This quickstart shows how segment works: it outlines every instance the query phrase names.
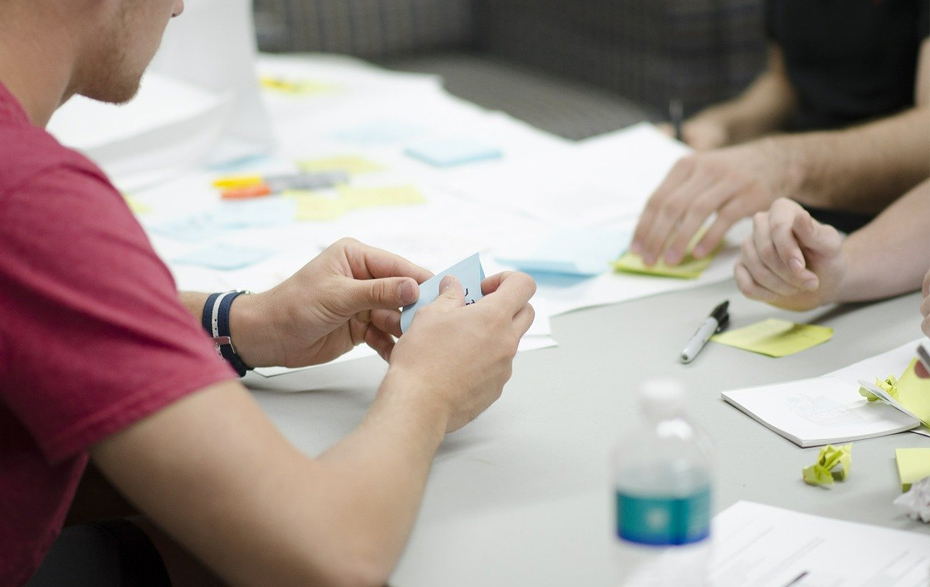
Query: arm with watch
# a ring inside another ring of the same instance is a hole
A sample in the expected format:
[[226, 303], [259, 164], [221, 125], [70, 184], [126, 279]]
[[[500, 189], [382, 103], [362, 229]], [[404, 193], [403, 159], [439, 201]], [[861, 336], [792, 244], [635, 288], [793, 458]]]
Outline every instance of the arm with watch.
[[536, 285], [525, 273], [505, 272], [483, 280], [484, 299], [466, 307], [461, 283], [450, 275], [442, 280], [438, 299], [419, 310], [411, 327], [400, 337], [400, 307], [418, 299], [419, 285], [432, 274], [399, 257], [346, 238], [334, 244], [283, 283], [264, 293], [215, 296], [195, 292], [180, 295], [188, 310], [201, 321], [206, 307], [212, 334], [214, 307], [218, 321], [228, 310], [229, 336], [240, 360], [249, 367], [272, 365], [297, 366], [324, 363], [365, 342], [389, 362], [389, 369], [367, 414], [350, 434], [319, 455], [308, 456], [286, 441], [238, 380], [230, 380], [208, 386], [106, 438], [91, 449], [91, 459], [115, 487], [151, 522], [146, 528], [158, 548], [175, 585], [205, 585], [211, 582], [182, 579], [197, 570], [230, 585], [384, 585], [401, 553], [419, 509], [432, 459], [445, 435], [467, 424], [497, 399], [510, 376], [518, 342], [534, 320], [530, 301]]

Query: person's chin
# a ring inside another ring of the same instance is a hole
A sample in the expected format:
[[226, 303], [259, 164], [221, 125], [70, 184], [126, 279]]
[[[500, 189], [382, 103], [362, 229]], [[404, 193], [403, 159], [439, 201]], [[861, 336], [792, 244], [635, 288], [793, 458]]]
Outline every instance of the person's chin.
[[94, 88], [82, 93], [85, 97], [102, 102], [119, 105], [130, 102], [138, 93], [140, 86], [138, 79], [134, 84], [128, 84], [112, 85], [105, 88]]

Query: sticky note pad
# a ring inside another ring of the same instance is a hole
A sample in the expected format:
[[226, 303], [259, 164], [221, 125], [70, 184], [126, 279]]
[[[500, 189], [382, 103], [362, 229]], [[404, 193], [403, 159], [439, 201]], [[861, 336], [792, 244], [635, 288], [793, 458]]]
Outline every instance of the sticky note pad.
[[897, 401], [926, 425], [930, 425], [930, 379], [919, 378], [914, 371], [918, 359], [914, 359], [895, 384], [898, 394]]
[[179, 241], [188, 242], [200, 242], [213, 239], [220, 233], [220, 229], [216, 224], [214, 216], [208, 213], [201, 213], [188, 216], [150, 223], [146, 223], [146, 227], [150, 232]]
[[679, 265], [673, 266], [667, 265], [661, 259], [653, 266], [646, 266], [641, 256], [628, 252], [612, 264], [614, 269], [620, 272], [685, 279], [697, 279], [710, 265], [714, 257], [714, 253], [702, 259], [695, 259], [690, 253], [686, 255]]
[[298, 161], [298, 165], [301, 171], [306, 172], [316, 172], [339, 171], [352, 175], [356, 175], [383, 171], [384, 167], [377, 163], [361, 157], [348, 155], [349, 156], [340, 156], [317, 159]]
[[901, 448], [895, 450], [895, 456], [902, 492], [909, 490], [912, 484], [916, 483], [926, 477], [930, 477], [930, 448]]
[[498, 261], [528, 273], [535, 274], [543, 273], [569, 275], [586, 277], [600, 274], [609, 270], [612, 261], [626, 246], [629, 240], [629, 232], [616, 230], [580, 229], [565, 229], [556, 231], [541, 241], [537, 247], [526, 255], [515, 257], [498, 257]]
[[213, 218], [216, 226], [225, 229], [232, 229], [281, 226], [293, 223], [295, 219], [296, 203], [291, 199], [272, 196], [255, 200], [243, 201], [221, 202], [213, 211]]
[[421, 141], [407, 146], [405, 153], [409, 156], [437, 167], [449, 167], [484, 160], [500, 158], [503, 154], [501, 150], [495, 147], [473, 139], [463, 138], [434, 138], [427, 140]]
[[379, 206], [404, 205], [420, 204], [426, 201], [422, 193], [416, 187], [409, 186], [383, 187], [370, 187], [362, 188], [358, 187], [340, 186], [338, 191], [342, 199], [349, 208], [357, 208]]
[[422, 307], [434, 301], [439, 296], [439, 284], [445, 275], [452, 275], [460, 281], [465, 292], [465, 301], [466, 305], [474, 303], [483, 297], [480, 283], [485, 279], [485, 274], [480, 262], [479, 255], [475, 254], [454, 265], [420, 285], [420, 294], [417, 303], [402, 308], [401, 321], [401, 331], [406, 332], [410, 325], [416, 312]]
[[775, 357], [781, 357], [793, 354], [823, 343], [831, 339], [834, 332], [832, 328], [813, 325], [798, 324], [780, 319], [769, 319], [742, 328], [715, 335], [710, 339], [716, 342], [757, 353]]
[[213, 269], [226, 270], [236, 270], [257, 263], [273, 255], [271, 251], [221, 244], [215, 244], [188, 253], [173, 259], [174, 262], [181, 264], [197, 265]]

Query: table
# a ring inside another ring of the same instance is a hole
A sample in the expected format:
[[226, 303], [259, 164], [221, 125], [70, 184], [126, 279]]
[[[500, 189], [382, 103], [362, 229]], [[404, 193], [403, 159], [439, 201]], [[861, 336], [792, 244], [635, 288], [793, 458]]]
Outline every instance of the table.
[[[851, 478], [829, 490], [807, 486], [801, 480], [801, 468], [815, 461], [819, 448], [801, 449], [719, 399], [722, 390], [818, 376], [920, 337], [919, 293], [874, 303], [827, 308], [800, 314], [783, 311], [743, 298], [732, 281], [567, 314], [553, 319], [553, 335], [561, 346], [517, 355], [513, 377], [500, 400], [473, 423], [445, 440], [434, 463], [420, 517], [390, 584], [400, 587], [499, 585], [595, 586], [616, 584], [617, 573], [611, 554], [612, 499], [607, 455], [617, 439], [638, 417], [634, 394], [642, 380], [670, 376], [682, 379], [692, 394], [692, 416], [712, 437], [717, 453], [715, 512], [742, 499], [820, 515], [930, 534], [930, 525], [917, 524], [896, 511], [891, 502], [900, 493], [894, 462], [894, 448], [930, 446], [930, 438], [909, 433], [855, 442]], [[333, 365], [314, 392], [296, 394], [256, 391], [257, 401], [293, 443], [308, 454], [317, 454], [349, 432], [361, 419], [386, 368], [378, 359]], [[733, 328], [771, 317], [824, 324], [836, 330], [832, 341], [793, 356], [775, 359], [711, 343], [690, 366], [677, 362], [681, 347], [713, 306], [728, 298]]]

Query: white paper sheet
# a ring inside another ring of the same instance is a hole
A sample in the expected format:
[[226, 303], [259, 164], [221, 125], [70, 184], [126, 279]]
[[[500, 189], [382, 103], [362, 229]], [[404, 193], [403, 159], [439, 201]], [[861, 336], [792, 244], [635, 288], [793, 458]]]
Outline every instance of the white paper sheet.
[[915, 341], [823, 376], [780, 384], [726, 391], [721, 394], [724, 399], [754, 419], [802, 447], [818, 446], [898, 433], [919, 427], [918, 421], [881, 402], [870, 402], [858, 393], [860, 378], [871, 381], [878, 377], [883, 378], [891, 374], [900, 376], [914, 357]]

